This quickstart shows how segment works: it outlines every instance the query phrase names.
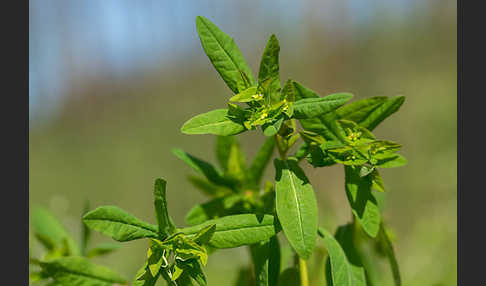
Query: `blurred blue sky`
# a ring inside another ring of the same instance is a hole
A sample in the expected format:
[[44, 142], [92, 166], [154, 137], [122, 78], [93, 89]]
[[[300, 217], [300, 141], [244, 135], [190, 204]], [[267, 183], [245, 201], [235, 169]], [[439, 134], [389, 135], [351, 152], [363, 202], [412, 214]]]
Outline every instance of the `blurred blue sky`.
[[[291, 33], [297, 36], [305, 32], [307, 22], [317, 22], [326, 27], [326, 32], [339, 34], [348, 33], [359, 36], [377, 16], [386, 16], [398, 21], [412, 17], [418, 10], [427, 8], [427, 1], [405, 0], [382, 0], [366, 1], [360, 0], [320, 1], [174, 1], [146, 0], [142, 1], [110, 0], [88, 0], [78, 1], [56, 0], [30, 0], [29, 70], [30, 112], [31, 119], [44, 114], [49, 114], [62, 104], [63, 95], [68, 94], [70, 89], [82, 83], [84, 78], [92, 79], [108, 74], [111, 78], [120, 79], [173, 66], [184, 58], [190, 58], [196, 49], [200, 49], [199, 41], [196, 34], [194, 21], [196, 15], [203, 15], [209, 18], [248, 47], [254, 43], [261, 47], [260, 38], [252, 36], [253, 32], [269, 31]], [[235, 25], [242, 22], [248, 24], [244, 27]]]

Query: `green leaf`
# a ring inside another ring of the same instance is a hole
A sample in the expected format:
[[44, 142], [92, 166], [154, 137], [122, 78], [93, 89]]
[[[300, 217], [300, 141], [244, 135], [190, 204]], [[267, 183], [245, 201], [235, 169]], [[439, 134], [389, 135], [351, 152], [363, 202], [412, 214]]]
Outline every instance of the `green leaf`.
[[216, 138], [215, 151], [216, 157], [219, 164], [221, 168], [225, 171], [227, 170], [227, 166], [228, 160], [230, 154], [231, 146], [234, 144], [238, 144], [238, 140], [237, 140], [236, 136], [217, 136]]
[[[170, 251], [174, 252], [175, 259], [182, 261], [187, 261], [191, 259], [199, 259], [203, 265], [206, 265], [208, 256], [205, 248], [201, 246], [194, 241], [189, 237], [187, 237], [182, 233], [179, 232], [162, 241], [155, 239], [151, 240], [156, 243], [160, 247], [170, 252]], [[201, 231], [199, 231], [195, 236], [200, 237]]]
[[34, 234], [44, 246], [48, 249], [58, 249], [63, 248], [64, 244], [67, 243], [68, 254], [73, 255], [80, 255], [80, 250], [77, 244], [70, 234], [66, 230], [59, 221], [51, 212], [46, 209], [40, 207], [33, 210], [31, 222], [34, 229]]
[[196, 26], [201, 42], [203, 48], [215, 68], [231, 90], [236, 94], [255, 84], [252, 73], [239, 49], [233, 39], [222, 31], [214, 24], [206, 18], [201, 16], [196, 16]]
[[406, 98], [402, 96], [392, 98], [384, 97], [372, 97], [356, 101], [340, 108], [336, 112], [340, 120], [343, 119], [351, 120], [368, 129], [371, 131], [380, 123], [389, 116], [399, 110], [405, 99]]
[[216, 228], [215, 232], [208, 245], [215, 248], [232, 248], [255, 243], [268, 239], [280, 231], [278, 220], [271, 215], [264, 215], [260, 216], [253, 214], [240, 214], [238, 215], [233, 215], [207, 221], [201, 224], [194, 226], [180, 229], [179, 231], [189, 236], [190, 237], [209, 225], [215, 224]]
[[199, 262], [194, 260], [192, 260], [187, 263], [184, 263], [180, 265], [183, 269], [183, 273], [181, 277], [176, 281], [178, 286], [191, 285], [193, 285], [191, 281], [184, 278], [185, 274], [189, 279], [189, 277], [193, 279], [195, 281], [201, 286], [203, 286], [207, 285], [206, 277], [205, 276], [202, 270], [201, 266]]
[[43, 235], [39, 233], [35, 233], [34, 235], [35, 237], [46, 249], [47, 250], [51, 252], [57, 250], [56, 247], [56, 243], [49, 237]]
[[172, 151], [175, 156], [182, 160], [195, 170], [203, 175], [211, 182], [215, 184], [220, 185], [230, 186], [231, 182], [226, 179], [222, 177], [221, 172], [218, 170], [211, 164], [179, 149], [173, 149]]
[[198, 244], [200, 245], [204, 245], [208, 243], [214, 234], [214, 233], [216, 229], [216, 225], [210, 225], [200, 230], [195, 236], [193, 240]]
[[237, 213], [248, 212], [242, 207], [241, 203], [243, 198], [239, 195], [231, 195], [227, 196], [216, 198], [205, 203], [194, 206], [187, 214], [185, 219], [187, 224], [194, 225], [202, 223], [208, 220], [232, 214], [239, 214]]
[[111, 253], [112, 252], [120, 248], [121, 247], [117, 244], [111, 243], [102, 243], [91, 249], [86, 253], [86, 257], [90, 258], [100, 256]]
[[145, 262], [145, 263], [137, 272], [132, 282], [132, 286], [154, 286], [156, 283], [159, 276], [163, 271], [158, 273], [154, 278], [150, 272], [149, 268], [148, 267], [148, 262]]
[[384, 168], [391, 168], [403, 166], [407, 164], [407, 160], [402, 155], [398, 154], [394, 154], [394, 155], [384, 159], [380, 160], [375, 164], [377, 167]]
[[359, 125], [364, 127], [371, 131], [380, 123], [388, 117], [394, 113], [399, 110], [405, 99], [405, 96], [399, 96], [397, 97], [391, 98], [379, 106], [375, 109], [367, 116], [358, 122]]
[[399, 268], [394, 251], [392, 243], [386, 231], [386, 229], [383, 223], [382, 223], [379, 234], [378, 235], [378, 240], [385, 252], [385, 254], [388, 258], [392, 272], [394, 280], [395, 286], [401, 286], [401, 280]]
[[41, 267], [57, 282], [63, 285], [77, 285], [110, 286], [114, 283], [126, 283], [125, 279], [115, 272], [105, 267], [94, 264], [84, 257], [70, 256], [72, 257], [65, 257], [47, 261], [41, 262]]
[[262, 57], [260, 63], [260, 67], [258, 77], [258, 82], [263, 82], [267, 79], [273, 77], [279, 78], [279, 54], [280, 48], [279, 43], [275, 35], [272, 34], [266, 46]]
[[156, 179], [154, 187], [154, 201], [155, 213], [157, 221], [158, 227], [158, 232], [161, 237], [164, 238], [168, 236], [174, 232], [175, 226], [168, 213], [166, 197], [166, 180], [160, 179]]
[[264, 173], [265, 169], [273, 155], [275, 147], [275, 137], [268, 137], [258, 151], [255, 157], [248, 170], [248, 176], [249, 180], [253, 182], [256, 186], [259, 184]]
[[371, 178], [368, 176], [361, 178], [359, 174], [359, 168], [351, 166], [344, 166], [345, 172], [345, 184], [346, 194], [351, 207], [353, 214], [362, 226], [366, 233], [372, 237], [376, 237], [381, 221], [381, 217], [378, 205], [376, 200], [371, 192], [372, 184]]
[[278, 240], [277, 236], [273, 236], [270, 240], [250, 245], [250, 250], [253, 263], [254, 267], [254, 274], [256, 282], [255, 285], [258, 286], [276, 286], [280, 270], [280, 249]]
[[329, 255], [330, 261], [332, 281], [332, 285], [347, 286], [353, 286], [353, 275], [354, 275], [352, 267], [347, 258], [344, 251], [334, 237], [324, 229], [320, 228], [318, 232], [323, 239], [327, 250]]
[[294, 118], [299, 119], [304, 119], [313, 118], [318, 116], [323, 115], [334, 110], [343, 105], [352, 98], [353, 95], [349, 93], [336, 93], [324, 97], [314, 98], [307, 98], [301, 99], [295, 102], [293, 106], [294, 110]]
[[262, 128], [264, 135], [268, 137], [273, 136], [278, 133], [279, 130], [284, 120], [284, 119], [281, 115], [280, 117], [268, 123], [263, 124], [262, 127]]
[[238, 180], [244, 180], [244, 179], [246, 175], [246, 165], [245, 158], [243, 154], [239, 145], [239, 144], [235, 143], [230, 146], [229, 155], [227, 163], [227, 170], [226, 175], [227, 175]]
[[127, 241], [144, 238], [154, 238], [158, 237], [158, 231], [157, 227], [141, 220], [115, 206], [103, 206], [89, 212], [83, 216], [83, 222], [92, 229], [111, 237], [115, 240], [122, 242]]
[[276, 171], [276, 175], [275, 179], [276, 183], [275, 187], [276, 191], [276, 211], [284, 232], [289, 242], [300, 257], [306, 260], [313, 251], [317, 234], [317, 204], [313, 188], [304, 173], [295, 160], [290, 159], [285, 161], [275, 159], [274, 162]]
[[316, 92], [313, 91], [305, 87], [301, 84], [295, 81], [292, 81], [295, 93], [295, 100], [298, 100], [306, 98], [319, 98], [319, 97]]
[[303, 159], [309, 154], [310, 148], [311, 147], [310, 144], [304, 141], [301, 145], [297, 150], [294, 156], [299, 160], [301, 160]]
[[245, 130], [244, 126], [232, 120], [228, 116], [228, 109], [217, 109], [201, 114], [197, 115], [185, 122], [181, 128], [181, 132], [187, 134], [209, 134], [226, 136], [239, 134]]
[[315, 167], [322, 167], [331, 166], [335, 164], [336, 162], [334, 158], [328, 153], [323, 151], [321, 147], [319, 146], [310, 146], [309, 149], [309, 154], [307, 157], [307, 161], [312, 165]]
[[258, 91], [256, 86], [252, 86], [242, 91], [229, 99], [232, 102], [246, 102], [262, 100], [264, 98], [258, 94]]
[[361, 122], [369, 116], [372, 111], [384, 103], [389, 99], [384, 96], [378, 96], [376, 97], [371, 97], [349, 103], [349, 104], [343, 106], [336, 110], [337, 116], [338, 114], [339, 119], [344, 119], [353, 121], [357, 123]]
[[327, 141], [331, 142], [346, 143], [345, 133], [341, 126], [338, 122], [335, 112], [331, 112], [324, 115], [320, 116], [316, 118], [307, 119], [303, 119], [299, 120], [304, 130], [309, 131], [316, 133], [320, 135]]
[[295, 92], [296, 94], [295, 88], [294, 81], [290, 79], [288, 79], [285, 84], [281, 92], [282, 92], [282, 97], [288, 101], [286, 102], [294, 102], [295, 100]]
[[[372, 188], [376, 190], [381, 192], [385, 192], [385, 188], [383, 180], [378, 170], [376, 169], [374, 169], [370, 174], [372, 182]], [[377, 203], [378, 205], [380, 204], [378, 203]]]
[[[352, 273], [352, 285], [359, 286], [367, 286], [367, 279], [365, 270], [362, 263], [360, 254], [357, 249], [355, 241], [354, 234], [353, 224], [347, 224], [338, 228], [334, 236], [336, 241], [339, 243], [340, 247], [344, 252], [346, 258], [348, 262], [351, 267]], [[335, 286], [342, 285], [337, 283], [333, 284], [331, 279], [332, 275], [331, 271], [338, 270], [338, 269], [331, 270], [332, 266], [329, 260], [328, 260], [326, 272], [326, 279], [332, 283], [327, 283], [331, 286], [333, 285]]]
[[281, 87], [280, 85], [279, 72], [279, 54], [280, 48], [279, 43], [275, 35], [272, 34], [266, 46], [260, 62], [260, 67], [258, 77], [259, 89], [259, 93], [264, 95], [267, 104], [272, 104], [281, 101], [281, 96], [279, 92]]
[[[89, 239], [90, 239], [91, 233], [90, 229], [81, 221], [82, 229], [81, 251], [82, 256], [83, 255], [86, 255], [86, 251]], [[83, 212], [83, 215], [87, 213], [88, 212], [90, 208], [89, 202], [90, 201], [86, 200], [85, 201]]]

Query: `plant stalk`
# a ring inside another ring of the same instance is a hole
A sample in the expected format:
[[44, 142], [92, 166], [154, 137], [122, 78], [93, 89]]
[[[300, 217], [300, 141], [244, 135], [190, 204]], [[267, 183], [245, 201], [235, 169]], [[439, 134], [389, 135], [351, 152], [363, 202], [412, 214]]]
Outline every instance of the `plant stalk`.
[[307, 264], [305, 260], [299, 257], [299, 263], [300, 281], [300, 285], [303, 286], [309, 286], [308, 275]]

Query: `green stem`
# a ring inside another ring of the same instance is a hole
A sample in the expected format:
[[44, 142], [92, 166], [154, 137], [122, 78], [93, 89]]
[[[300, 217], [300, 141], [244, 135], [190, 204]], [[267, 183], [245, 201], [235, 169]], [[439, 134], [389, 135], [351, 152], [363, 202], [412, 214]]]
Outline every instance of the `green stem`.
[[307, 265], [305, 260], [299, 257], [299, 263], [300, 281], [300, 285], [303, 286], [309, 286], [308, 275]]
[[288, 150], [283, 146], [282, 145], [283, 141], [282, 143], [281, 135], [280, 137], [277, 133], [275, 136], [275, 137], [277, 148], [279, 152], [280, 158], [283, 160], [287, 159], [286, 158], [286, 154]]

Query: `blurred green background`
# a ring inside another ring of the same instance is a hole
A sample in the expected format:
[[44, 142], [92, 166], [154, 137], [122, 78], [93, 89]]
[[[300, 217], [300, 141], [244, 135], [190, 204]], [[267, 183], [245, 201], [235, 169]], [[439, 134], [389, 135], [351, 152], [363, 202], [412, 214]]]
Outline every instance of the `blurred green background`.
[[[184, 225], [184, 216], [193, 204], [202, 202], [206, 199], [187, 182], [187, 175], [195, 173], [171, 153], [172, 148], [177, 147], [214, 163], [214, 136], [184, 136], [179, 130], [183, 123], [192, 116], [212, 109], [224, 107], [231, 92], [211, 65], [200, 45], [195, 28], [195, 15], [206, 16], [234, 38], [255, 74], [267, 39], [274, 32], [281, 44], [280, 62], [282, 82], [291, 77], [323, 95], [344, 91], [352, 92], [356, 99], [373, 96], [406, 95], [406, 100], [400, 111], [385, 121], [374, 133], [379, 137], [403, 143], [402, 153], [410, 161], [406, 167], [382, 170], [389, 191], [384, 216], [395, 235], [395, 245], [404, 285], [456, 285], [457, 199], [456, 131], [457, 53], [456, 1], [355, 0], [319, 1], [41, 1], [30, 0], [30, 115], [29, 162], [30, 206], [45, 206], [58, 216], [70, 231], [80, 237], [80, 219], [84, 201], [89, 198], [92, 208], [102, 205], [117, 205], [140, 218], [154, 223], [152, 195], [154, 179], [160, 176], [168, 181], [169, 210], [177, 225]], [[345, 194], [342, 167], [316, 169], [306, 166], [306, 171], [316, 190], [321, 224], [331, 230], [349, 221], [351, 216]], [[210, 257], [206, 271], [209, 285], [229, 285], [236, 278], [238, 267], [249, 262], [247, 249], [222, 250]], [[124, 243], [121, 250], [97, 261], [113, 268], [131, 278], [145, 260], [146, 240]], [[256, 131], [238, 136], [250, 160], [264, 137]], [[96, 234], [94, 241], [109, 241], [106, 237]], [[265, 178], [272, 179], [274, 172], [268, 167]], [[33, 242], [33, 254], [41, 250]], [[390, 277], [386, 273], [384, 285], [389, 285]]]

